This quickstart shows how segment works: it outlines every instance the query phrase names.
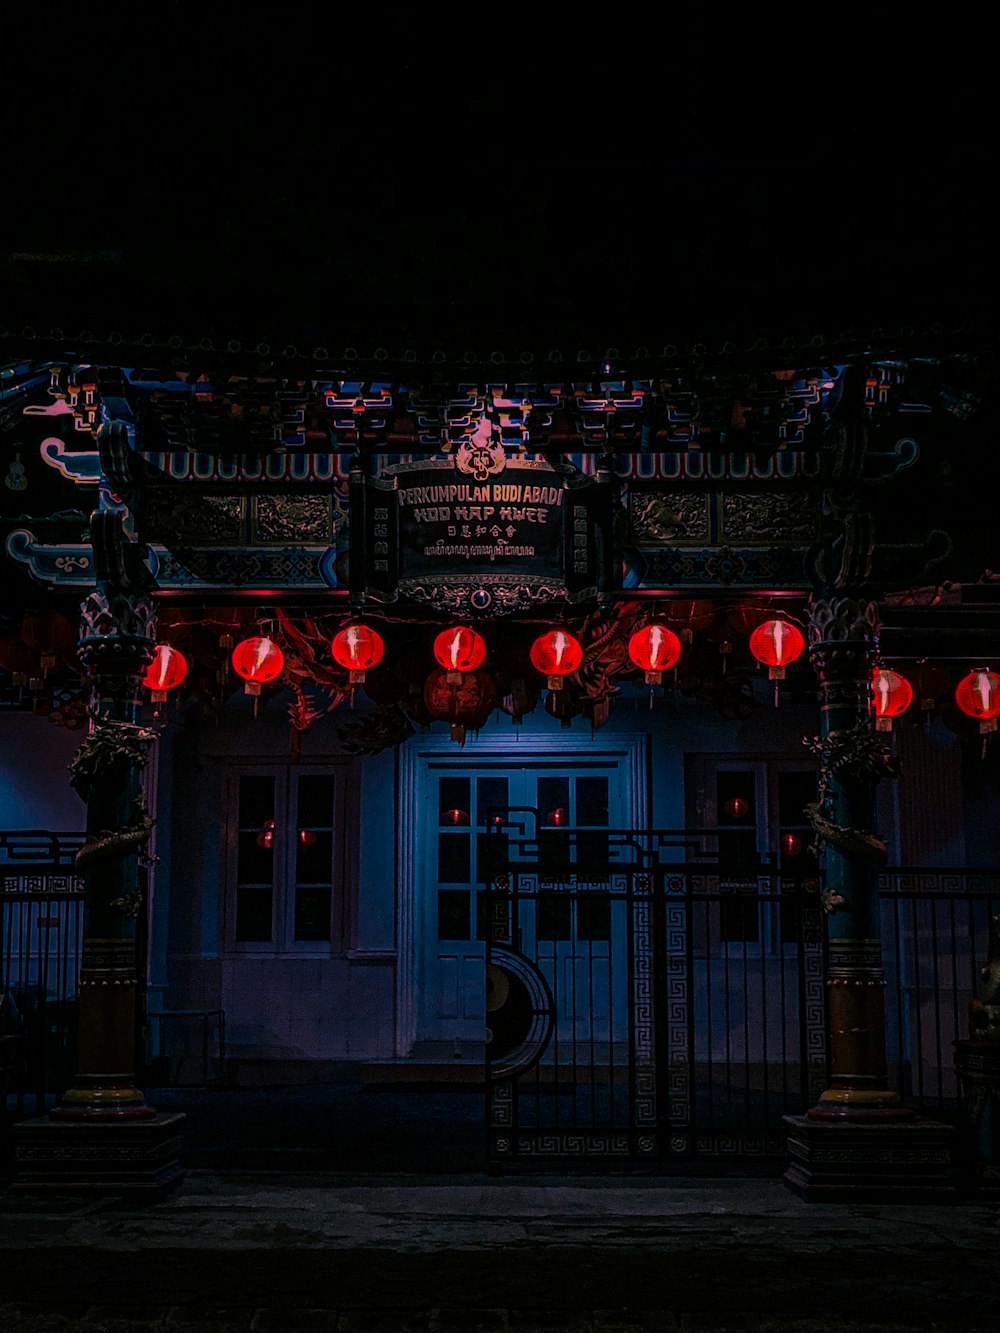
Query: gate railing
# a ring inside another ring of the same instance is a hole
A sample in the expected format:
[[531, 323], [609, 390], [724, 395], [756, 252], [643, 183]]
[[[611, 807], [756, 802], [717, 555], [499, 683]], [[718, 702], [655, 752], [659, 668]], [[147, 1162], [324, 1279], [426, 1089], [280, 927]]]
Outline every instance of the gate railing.
[[[559, 830], [561, 858], [534, 834], [534, 812], [512, 812], [496, 840], [490, 888], [490, 938], [487, 944], [487, 1133], [490, 1160], [501, 1168], [559, 1157], [655, 1164], [784, 1155], [783, 1116], [814, 1105], [828, 1078], [824, 927], [820, 876], [796, 876], [774, 864], [735, 867], [724, 858], [713, 830]], [[975, 993], [991, 914], [1000, 910], [1000, 874], [987, 870], [926, 871], [898, 868], [881, 875], [890, 1077], [916, 1112], [958, 1122], [952, 1043], [966, 1033], [968, 1002]]]
[[86, 838], [83, 833], [40, 830], [0, 831], [0, 1010], [8, 1064], [2, 1081], [5, 1099], [13, 1097], [16, 1117], [24, 1117], [26, 1100], [33, 1099], [35, 1115], [44, 1112], [48, 1095], [63, 1091], [75, 1073], [78, 982], [83, 930], [83, 881], [72, 872], [73, 857]]
[[969, 1035], [968, 1005], [981, 989], [979, 971], [986, 961], [991, 917], [1000, 912], [1000, 871], [990, 868], [889, 868], [880, 875], [883, 950], [887, 979], [887, 1051], [891, 1073], [906, 1103], [921, 1114], [958, 1123], [960, 1091], [954, 1068], [954, 1042]]

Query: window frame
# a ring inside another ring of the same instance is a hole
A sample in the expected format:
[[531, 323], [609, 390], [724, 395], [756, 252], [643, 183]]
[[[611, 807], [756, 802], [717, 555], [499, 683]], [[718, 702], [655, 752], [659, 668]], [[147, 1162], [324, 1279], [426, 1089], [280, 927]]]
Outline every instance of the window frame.
[[[356, 920], [357, 804], [353, 768], [349, 761], [284, 761], [272, 759], [226, 760], [223, 782], [225, 821], [221, 856], [220, 935], [224, 955], [280, 958], [345, 956], [349, 950]], [[334, 778], [332, 825], [333, 836], [330, 921], [330, 938], [323, 940], [295, 940], [296, 884], [293, 878], [295, 849], [293, 839], [297, 831], [298, 777], [327, 776]], [[272, 884], [272, 931], [270, 940], [237, 940], [236, 935], [240, 779], [248, 777], [269, 777], [275, 779], [275, 855]]]
[[[782, 872], [779, 838], [783, 827], [780, 818], [780, 776], [785, 773], [811, 773], [818, 778], [818, 766], [815, 761], [790, 755], [762, 755], [757, 753], [740, 756], [730, 752], [689, 754], [685, 757], [688, 824], [713, 837], [720, 829], [716, 804], [717, 777], [720, 772], [753, 772], [758, 795], [754, 820], [759, 868], [757, 894], [762, 893], [760, 879], [767, 878], [779, 892]], [[713, 932], [707, 949], [698, 949], [698, 956], [712, 958], [748, 958], [793, 954], [797, 947], [796, 940], [782, 939], [780, 905], [758, 898], [759, 932], [754, 940], [721, 939], [721, 909], [719, 916], [719, 929]], [[719, 891], [721, 895], [723, 878], [719, 875]], [[798, 827], [807, 830], [805, 818]], [[743, 901], [752, 901], [748, 893]]]

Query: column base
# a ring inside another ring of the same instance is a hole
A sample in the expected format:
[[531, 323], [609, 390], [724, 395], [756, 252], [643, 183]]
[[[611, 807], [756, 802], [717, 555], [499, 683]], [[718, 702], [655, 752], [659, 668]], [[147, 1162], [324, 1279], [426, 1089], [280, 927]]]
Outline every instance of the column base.
[[85, 1192], [154, 1199], [167, 1193], [182, 1180], [184, 1172], [180, 1163], [181, 1129], [186, 1116], [182, 1113], [156, 1114], [153, 1118], [129, 1120], [61, 1120], [43, 1116], [18, 1123], [12, 1128], [13, 1172], [12, 1189], [24, 1191]]
[[1000, 1041], [988, 1040], [962, 1039], [955, 1042], [955, 1065], [962, 1089], [963, 1151], [963, 1185], [978, 1198], [991, 1201], [1000, 1199]]
[[858, 1123], [843, 1119], [814, 1119], [807, 1116], [785, 1116], [790, 1164], [784, 1178], [789, 1187], [806, 1201], [948, 1201], [958, 1198], [952, 1159], [954, 1129], [946, 1124], [918, 1117]]

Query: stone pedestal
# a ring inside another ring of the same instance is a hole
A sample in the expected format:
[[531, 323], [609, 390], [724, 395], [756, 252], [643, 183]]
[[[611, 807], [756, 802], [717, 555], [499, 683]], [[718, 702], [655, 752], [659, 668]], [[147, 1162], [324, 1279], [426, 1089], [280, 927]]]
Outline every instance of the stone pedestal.
[[962, 1121], [963, 1137], [962, 1166], [963, 1184], [981, 1198], [1000, 1199], [1000, 1042], [968, 1039], [955, 1042], [955, 1063], [962, 1090]]
[[952, 1166], [953, 1127], [919, 1117], [885, 1120], [820, 1120], [807, 1116], [785, 1116], [791, 1162], [784, 1179], [795, 1192], [808, 1201], [946, 1201], [958, 1197]]
[[121, 1119], [61, 1120], [43, 1116], [18, 1123], [12, 1129], [14, 1178], [11, 1189], [24, 1191], [85, 1192], [153, 1199], [167, 1193], [180, 1182], [184, 1173], [180, 1163], [181, 1131], [185, 1117], [183, 1113], [158, 1113], [145, 1119]]

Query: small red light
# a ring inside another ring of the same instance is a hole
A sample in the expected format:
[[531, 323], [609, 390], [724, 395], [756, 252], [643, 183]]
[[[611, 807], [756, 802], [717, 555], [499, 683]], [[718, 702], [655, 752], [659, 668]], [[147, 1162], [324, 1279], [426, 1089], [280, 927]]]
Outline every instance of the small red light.
[[456, 808], [452, 808], [444, 812], [442, 816], [442, 823], [457, 825], [468, 825], [470, 821], [469, 812]]
[[738, 796], [727, 799], [724, 804], [723, 809], [726, 816], [731, 819], [741, 819], [746, 817], [750, 810], [750, 803], [744, 798]]
[[301, 845], [306, 846], [314, 845], [317, 841], [317, 835], [315, 831], [307, 828], [303, 828], [299, 830], [299, 841]]
[[266, 820], [256, 839], [257, 845], [267, 850], [272, 849], [274, 840], [274, 819]]
[[800, 837], [794, 833], [789, 832], [782, 835], [781, 840], [781, 848], [784, 855], [790, 858], [796, 857], [802, 852], [802, 843]]
[[545, 826], [561, 826], [566, 824], [567, 820], [565, 808], [559, 807], [548, 812], [545, 818]]

